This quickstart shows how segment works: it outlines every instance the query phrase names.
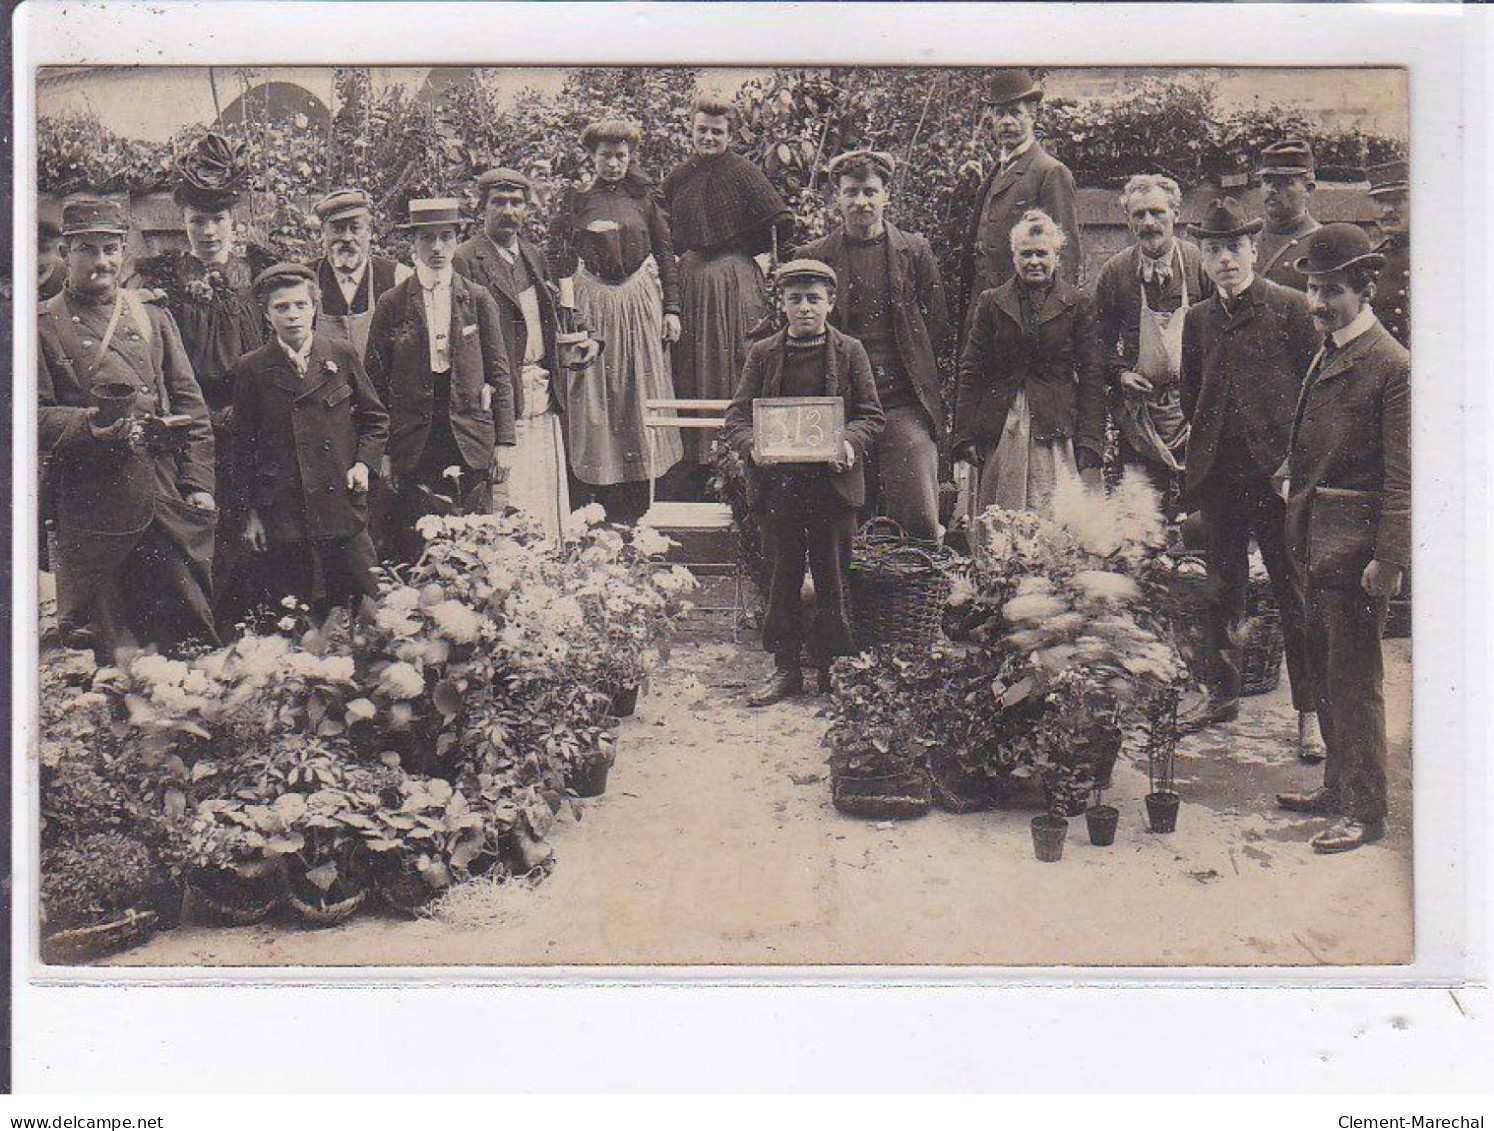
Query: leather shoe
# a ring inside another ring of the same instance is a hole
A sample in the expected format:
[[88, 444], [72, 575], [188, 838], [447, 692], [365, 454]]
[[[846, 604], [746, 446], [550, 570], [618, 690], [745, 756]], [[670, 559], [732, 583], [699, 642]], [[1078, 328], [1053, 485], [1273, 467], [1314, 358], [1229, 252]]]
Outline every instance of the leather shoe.
[[1178, 716], [1179, 733], [1188, 734], [1219, 724], [1235, 720], [1239, 712], [1239, 699], [1220, 699], [1211, 695], [1204, 702]]
[[1314, 850], [1320, 853], [1336, 853], [1349, 851], [1381, 839], [1384, 833], [1384, 821], [1366, 822], [1342, 818], [1314, 837], [1309, 842]]
[[1316, 713], [1303, 711], [1298, 714], [1298, 756], [1301, 761], [1308, 764], [1319, 764], [1326, 758], [1326, 749]]
[[1302, 793], [1281, 793], [1276, 796], [1277, 807], [1295, 812], [1317, 815], [1336, 815], [1338, 811], [1338, 798], [1327, 789], [1321, 787], [1313, 791]]
[[802, 670], [796, 667], [778, 669], [768, 683], [748, 697], [747, 705], [751, 707], [762, 707], [772, 705], [792, 696], [799, 694], [803, 689]]

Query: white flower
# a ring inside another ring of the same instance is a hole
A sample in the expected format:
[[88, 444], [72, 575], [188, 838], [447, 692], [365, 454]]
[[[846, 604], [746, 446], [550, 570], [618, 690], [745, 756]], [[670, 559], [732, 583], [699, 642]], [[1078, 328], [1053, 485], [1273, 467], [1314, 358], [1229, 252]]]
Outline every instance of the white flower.
[[378, 628], [392, 636], [402, 638], [412, 636], [420, 630], [422, 624], [405, 610], [386, 606], [380, 608], [375, 615], [375, 623]]
[[677, 544], [671, 539], [651, 527], [645, 526], [639, 526], [634, 529], [632, 540], [633, 547], [646, 556], [659, 556], [665, 554], [671, 546]]
[[300, 604], [298, 598], [292, 595], [281, 598], [280, 606], [286, 609], [293, 611], [297, 610]]
[[183, 683], [189, 673], [189, 669], [185, 663], [154, 654], [138, 656], [130, 665], [130, 674], [135, 679], [148, 684], [179, 686]]
[[360, 697], [348, 702], [346, 708], [346, 717], [350, 723], [374, 718], [378, 712], [374, 703], [368, 699]]
[[294, 630], [296, 626], [296, 622], [294, 618], [288, 616], [280, 618], [277, 622], [277, 628], [281, 631], [286, 632], [290, 632]]
[[410, 663], [396, 662], [384, 669], [379, 681], [379, 689], [395, 699], [409, 699], [421, 695], [425, 689], [424, 678]]
[[352, 682], [355, 671], [354, 659], [349, 656], [335, 656], [323, 659], [320, 664], [320, 677], [330, 682]]
[[418, 590], [409, 586], [401, 586], [392, 590], [385, 595], [381, 603], [384, 607], [405, 611], [412, 611], [419, 606], [420, 594]]
[[579, 537], [590, 527], [605, 521], [605, 509], [599, 504], [594, 502], [572, 512], [564, 523], [564, 535], [569, 541]]
[[447, 599], [439, 602], [426, 611], [432, 617], [443, 634], [453, 641], [459, 643], [473, 643], [479, 638], [484, 619], [475, 611], [459, 601]]

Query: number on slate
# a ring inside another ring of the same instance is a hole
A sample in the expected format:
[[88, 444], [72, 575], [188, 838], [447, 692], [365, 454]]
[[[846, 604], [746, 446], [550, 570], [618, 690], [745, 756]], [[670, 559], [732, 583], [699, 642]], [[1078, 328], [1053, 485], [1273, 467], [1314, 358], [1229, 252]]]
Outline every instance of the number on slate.
[[[824, 429], [820, 425], [821, 416], [820, 409], [807, 409], [801, 418], [801, 424], [807, 433], [809, 447], [817, 449], [821, 446], [825, 438]], [[803, 437], [801, 429], [801, 439]]]

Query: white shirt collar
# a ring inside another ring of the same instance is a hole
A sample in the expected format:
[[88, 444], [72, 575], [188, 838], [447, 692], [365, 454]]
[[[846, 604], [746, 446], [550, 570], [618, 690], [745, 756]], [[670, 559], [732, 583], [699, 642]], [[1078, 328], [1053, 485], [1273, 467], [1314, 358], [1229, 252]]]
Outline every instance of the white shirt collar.
[[334, 273], [340, 282], [346, 282], [355, 286], [360, 284], [369, 265], [369, 261], [366, 256], [357, 269], [346, 271], [334, 264], [332, 265]]
[[1026, 152], [1035, 142], [1035, 137], [1029, 137], [1024, 143], [1016, 148], [1005, 153], [1001, 163], [1004, 165], [1008, 164]]
[[439, 287], [450, 287], [452, 283], [453, 268], [449, 265], [440, 272], [434, 271], [421, 261], [415, 260], [414, 269], [419, 284], [423, 289], [428, 290]]
[[1370, 329], [1376, 323], [1377, 319], [1371, 306], [1366, 302], [1352, 321], [1331, 334], [1334, 344], [1339, 349], [1344, 347]]

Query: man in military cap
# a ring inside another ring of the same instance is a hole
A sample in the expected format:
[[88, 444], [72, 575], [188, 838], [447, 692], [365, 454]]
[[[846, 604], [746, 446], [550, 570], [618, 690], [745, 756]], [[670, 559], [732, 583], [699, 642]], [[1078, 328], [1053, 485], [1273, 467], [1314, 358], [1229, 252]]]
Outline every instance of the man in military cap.
[[391, 421], [387, 463], [396, 500], [393, 537], [396, 557], [412, 561], [423, 545], [414, 527], [420, 516], [444, 510], [483, 514], [491, 509], [494, 468], [506, 471], [515, 438], [514, 392], [509, 350], [496, 301], [486, 288], [455, 272], [453, 262], [465, 221], [455, 198], [411, 199], [407, 227], [413, 234], [414, 274], [388, 291], [377, 303], [364, 364]]
[[1005, 68], [993, 70], [986, 79], [982, 123], [998, 157], [980, 189], [967, 237], [962, 273], [967, 311], [972, 310], [981, 293], [1014, 277], [1010, 231], [1024, 213], [1038, 208], [1054, 219], [1067, 237], [1059, 272], [1066, 281], [1078, 285], [1082, 271], [1081, 234], [1077, 216], [1075, 183], [1070, 170], [1035, 141], [1034, 130], [1043, 93], [1026, 68]]
[[38, 295], [41, 300], [49, 299], [61, 291], [66, 283], [68, 274], [60, 227], [48, 220], [41, 220], [38, 229]]
[[1410, 298], [1409, 191], [1409, 170], [1406, 160], [1396, 160], [1371, 167], [1368, 172], [1370, 184], [1369, 193], [1380, 210], [1379, 227], [1384, 240], [1378, 250], [1386, 259], [1378, 276], [1372, 302], [1376, 316], [1387, 331], [1405, 348], [1410, 349], [1411, 310]]
[[1314, 156], [1307, 142], [1297, 139], [1286, 139], [1268, 146], [1262, 152], [1259, 174], [1263, 189], [1264, 226], [1258, 238], [1258, 276], [1303, 292], [1306, 288], [1306, 279], [1295, 267], [1295, 261], [1302, 253], [1302, 241], [1321, 226], [1309, 211], [1310, 199], [1316, 187]]
[[345, 339], [321, 332], [315, 271], [299, 263], [280, 263], [259, 274], [253, 286], [274, 336], [271, 342], [240, 359], [234, 368], [234, 475], [245, 491], [244, 539], [256, 556], [257, 590], [268, 604], [288, 594], [308, 602], [320, 618], [335, 606], [378, 596], [373, 545], [367, 532], [367, 501], [372, 471], [378, 467], [388, 438], [389, 419], [354, 348]]
[[1328, 756], [1322, 786], [1311, 792], [1278, 795], [1282, 808], [1337, 818], [1309, 842], [1321, 853], [1349, 851], [1382, 836], [1386, 811], [1386, 735], [1381, 644], [1389, 599], [1397, 593], [1411, 557], [1410, 356], [1376, 319], [1371, 301], [1384, 258], [1358, 226], [1335, 222], [1310, 235], [1296, 266], [1309, 278], [1308, 302], [1322, 345], [1308, 368], [1292, 431], [1289, 459], [1284, 466], [1288, 545], [1306, 582], [1307, 642]]
[[411, 273], [411, 269], [393, 259], [371, 254], [373, 219], [372, 202], [362, 190], [338, 190], [318, 201], [314, 208], [320, 223], [324, 255], [313, 264], [321, 302], [317, 333], [347, 340], [361, 359], [366, 350], [369, 328], [378, 298]]
[[55, 525], [59, 631], [65, 641], [92, 647], [103, 662], [111, 662], [118, 648], [130, 644], [171, 646], [189, 640], [217, 643], [209, 599], [216, 506], [214, 498], [214, 444], [207, 409], [172, 315], [119, 285], [129, 227], [121, 205], [86, 196], [68, 202], [62, 211], [68, 278], [62, 292], [42, 304], [39, 316], [38, 424], [40, 448]]

